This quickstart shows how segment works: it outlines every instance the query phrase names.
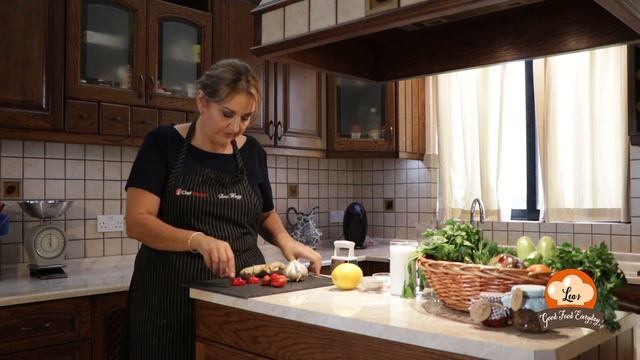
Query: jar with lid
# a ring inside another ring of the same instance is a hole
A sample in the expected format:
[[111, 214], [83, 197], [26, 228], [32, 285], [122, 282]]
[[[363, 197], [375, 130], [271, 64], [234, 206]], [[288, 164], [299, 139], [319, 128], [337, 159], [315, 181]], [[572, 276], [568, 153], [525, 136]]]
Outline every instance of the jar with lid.
[[541, 324], [538, 318], [537, 313], [547, 309], [545, 298], [545, 286], [539, 285], [516, 285], [512, 287], [511, 293], [502, 298], [502, 303], [506, 306], [512, 308], [513, 318], [513, 324], [515, 328], [521, 331], [529, 333], [540, 333], [544, 332]]

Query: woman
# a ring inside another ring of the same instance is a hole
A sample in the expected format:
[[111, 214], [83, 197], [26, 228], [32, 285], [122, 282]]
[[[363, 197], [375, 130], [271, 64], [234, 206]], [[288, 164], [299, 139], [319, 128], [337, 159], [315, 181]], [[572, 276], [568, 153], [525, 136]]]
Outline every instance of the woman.
[[311, 262], [311, 271], [320, 272], [321, 255], [291, 238], [284, 228], [279, 216], [275, 213], [266, 164], [266, 154], [256, 140], [243, 134], [259, 106], [260, 96], [257, 79], [247, 64], [238, 60], [224, 60], [217, 63], [199, 79], [196, 101], [200, 116], [194, 123], [158, 128], [148, 134], [133, 165], [127, 184], [127, 205], [126, 218], [128, 235], [142, 242], [136, 261], [130, 288], [125, 347], [125, 359], [193, 359], [195, 351], [194, 314], [185, 283], [221, 277], [234, 277], [243, 267], [264, 263], [264, 258], [257, 245], [258, 232], [270, 243], [280, 248], [286, 259], [306, 258]]

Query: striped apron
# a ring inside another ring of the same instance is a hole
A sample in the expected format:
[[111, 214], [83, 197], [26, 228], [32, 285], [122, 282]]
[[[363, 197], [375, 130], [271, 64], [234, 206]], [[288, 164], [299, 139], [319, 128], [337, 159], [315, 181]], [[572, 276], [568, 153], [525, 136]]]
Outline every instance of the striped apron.
[[[133, 360], [146, 359], [193, 359], [195, 355], [195, 332], [194, 309], [186, 288], [182, 284], [202, 280], [217, 278], [216, 274], [206, 267], [201, 255], [188, 252], [161, 251], [142, 245], [137, 255], [130, 288], [124, 346], [125, 358]], [[190, 127], [174, 167], [171, 172], [162, 198], [160, 219], [175, 227], [197, 231], [228, 242], [235, 256], [236, 274], [244, 267], [265, 263], [264, 258], [257, 245], [257, 230], [258, 218], [262, 211], [262, 200], [255, 193], [246, 176], [243, 162], [235, 141], [232, 141], [233, 153], [237, 166], [237, 172], [232, 175], [201, 167], [182, 167], [195, 130], [195, 120]]]

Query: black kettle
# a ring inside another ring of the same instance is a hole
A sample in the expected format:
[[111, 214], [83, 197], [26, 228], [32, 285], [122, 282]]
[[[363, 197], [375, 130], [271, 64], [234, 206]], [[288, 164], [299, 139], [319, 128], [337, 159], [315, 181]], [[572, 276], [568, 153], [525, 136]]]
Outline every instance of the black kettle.
[[365, 248], [366, 244], [365, 242], [368, 228], [366, 212], [364, 206], [358, 202], [350, 203], [344, 213], [343, 224], [343, 233], [345, 239], [354, 242], [356, 248]]

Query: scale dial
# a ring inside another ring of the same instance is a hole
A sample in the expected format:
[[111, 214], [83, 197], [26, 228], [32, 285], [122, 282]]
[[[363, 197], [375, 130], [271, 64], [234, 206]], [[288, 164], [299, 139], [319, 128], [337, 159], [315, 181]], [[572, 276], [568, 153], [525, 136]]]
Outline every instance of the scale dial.
[[33, 248], [35, 253], [40, 257], [44, 259], [53, 259], [63, 254], [66, 246], [66, 234], [60, 229], [53, 226], [46, 226], [38, 230], [33, 239]]

